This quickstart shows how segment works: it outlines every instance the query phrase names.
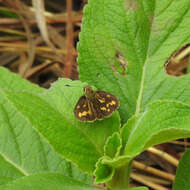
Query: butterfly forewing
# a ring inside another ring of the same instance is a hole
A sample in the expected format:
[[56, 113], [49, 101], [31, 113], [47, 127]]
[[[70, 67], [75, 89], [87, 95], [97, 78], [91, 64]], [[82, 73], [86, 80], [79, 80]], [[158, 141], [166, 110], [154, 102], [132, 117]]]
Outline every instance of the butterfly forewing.
[[94, 121], [96, 118], [96, 114], [94, 113], [94, 109], [92, 103], [88, 101], [86, 97], [84, 96], [82, 96], [77, 103], [74, 109], [74, 111], [75, 117], [81, 121]]
[[96, 111], [101, 112], [102, 117], [107, 117], [111, 115], [118, 107], [119, 106], [119, 102], [116, 96], [113, 95], [107, 92], [103, 91], [96, 91], [96, 100], [97, 102]]

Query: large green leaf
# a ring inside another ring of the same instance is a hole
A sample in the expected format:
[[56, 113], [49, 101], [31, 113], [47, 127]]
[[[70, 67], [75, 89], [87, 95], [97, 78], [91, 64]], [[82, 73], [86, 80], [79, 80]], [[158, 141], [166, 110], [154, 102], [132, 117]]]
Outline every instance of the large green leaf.
[[96, 121], [92, 123], [82, 122], [79, 121], [74, 117], [73, 110], [78, 99], [83, 93], [83, 86], [85, 85], [78, 81], [74, 82], [70, 80], [66, 79], [62, 79], [57, 82], [53, 85], [51, 89], [44, 93], [40, 94], [33, 94], [25, 92], [12, 92], [4, 90], [3, 92], [6, 97], [8, 102], [13, 106], [16, 111], [16, 113], [22, 117], [22, 122], [28, 123], [52, 146], [56, 152], [78, 165], [82, 170], [87, 172], [92, 173], [95, 167], [95, 163], [96, 163], [99, 157], [103, 155], [103, 147], [107, 138], [114, 132], [120, 131], [119, 130], [120, 125], [118, 113], [114, 113], [112, 116], [101, 121]]
[[45, 89], [41, 88], [35, 84], [33, 84], [26, 80], [24, 80], [17, 74], [13, 73], [9, 71], [3, 67], [0, 67], [0, 88], [2, 89], [6, 89], [12, 91], [27, 91], [35, 93], [41, 93], [45, 91]]
[[[81, 81], [86, 81], [90, 84], [95, 85], [97, 88], [106, 90], [111, 92], [118, 96], [120, 100], [120, 112], [122, 120], [126, 121], [131, 115], [136, 114], [144, 110], [147, 104], [158, 99], [164, 99], [177, 100], [186, 103], [190, 103], [190, 76], [176, 77], [172, 77], [167, 75], [164, 68], [164, 64], [173, 51], [190, 41], [190, 34], [189, 30], [190, 20], [190, 0], [172, 0], [168, 1], [152, 0], [90, 0], [84, 11], [84, 17], [82, 25], [82, 31], [80, 34], [80, 41], [78, 45], [79, 57], [78, 57], [80, 77]], [[118, 61], [117, 56], [119, 54], [124, 57], [128, 64], [124, 75], [119, 71], [118, 67], [124, 67], [124, 63]]]
[[[129, 156], [132, 158], [146, 149], [154, 145], [180, 138], [189, 137], [190, 135], [190, 106], [178, 102], [170, 101], [156, 101], [148, 106], [144, 113], [134, 122], [134, 126], [130, 133], [125, 149], [124, 154]], [[129, 127], [127, 123], [124, 127]]]
[[182, 189], [185, 190], [189, 190], [190, 186], [190, 149], [188, 149], [184, 154], [179, 163], [179, 164], [176, 175], [173, 187], [173, 190], [178, 190]]
[[[74, 177], [73, 178], [87, 183], [91, 183], [91, 178], [87, 175], [80, 172], [77, 167], [66, 161], [51, 148], [49, 143], [42, 138], [33, 128], [30, 122], [25, 118], [23, 116], [10, 101], [7, 96], [6, 92], [24, 92], [29, 91], [37, 94], [45, 91], [45, 90], [22, 79], [17, 75], [9, 72], [9, 71], [1, 67], [0, 70], [0, 184], [6, 183], [22, 176], [26, 176], [30, 175], [34, 173], [43, 172], [59, 172], [64, 174], [66, 176]], [[24, 99], [22, 99], [22, 103], [24, 104]]]
[[51, 173], [40, 173], [42, 174], [37, 174], [20, 178], [12, 182], [5, 185], [0, 186], [0, 190], [53, 190], [51, 189], [56, 190], [100, 190], [100, 189], [86, 184], [72, 179], [73, 178], [67, 177], [61, 174]]

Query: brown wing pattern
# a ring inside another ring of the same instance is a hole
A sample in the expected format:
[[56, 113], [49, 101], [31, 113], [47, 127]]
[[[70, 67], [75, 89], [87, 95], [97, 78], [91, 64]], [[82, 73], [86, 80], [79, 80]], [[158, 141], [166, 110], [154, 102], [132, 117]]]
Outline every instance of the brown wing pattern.
[[94, 114], [94, 109], [92, 103], [87, 100], [85, 96], [82, 96], [77, 103], [74, 109], [74, 111], [75, 117], [81, 121], [94, 121], [96, 118], [96, 114]]
[[95, 109], [97, 113], [97, 118], [100, 119], [101, 119], [103, 115], [103, 117], [107, 117], [111, 116], [111, 115], [119, 106], [119, 101], [116, 96], [113, 95], [104, 91], [96, 91], [96, 98], [97, 104], [95, 105], [97, 105]]

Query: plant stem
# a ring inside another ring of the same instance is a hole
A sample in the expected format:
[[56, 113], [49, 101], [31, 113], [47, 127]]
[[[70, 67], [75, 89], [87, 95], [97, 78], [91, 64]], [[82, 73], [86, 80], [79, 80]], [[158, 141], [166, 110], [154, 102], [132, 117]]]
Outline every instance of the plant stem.
[[112, 180], [107, 183], [107, 186], [109, 190], [126, 190], [129, 186], [130, 173], [131, 171], [132, 162], [131, 160], [128, 164], [120, 168], [116, 169], [115, 173], [112, 179]]

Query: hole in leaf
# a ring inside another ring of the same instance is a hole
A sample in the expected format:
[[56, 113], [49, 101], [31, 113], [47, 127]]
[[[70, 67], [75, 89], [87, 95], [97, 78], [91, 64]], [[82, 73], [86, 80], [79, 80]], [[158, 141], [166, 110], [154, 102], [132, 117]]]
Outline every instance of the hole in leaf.
[[96, 77], [100, 78], [101, 74], [99, 72], [98, 74], [97, 72]]
[[71, 85], [67, 84], [66, 84], [63, 86], [71, 87]]
[[126, 9], [125, 7], [126, 11], [137, 11], [139, 8], [139, 3], [135, 0], [127, 0], [126, 3]]
[[128, 63], [122, 54], [123, 53], [117, 52], [116, 51], [115, 58], [116, 58], [114, 63], [112, 64], [112, 68], [113, 70], [121, 75], [124, 75], [122, 76], [126, 75], [126, 71]]
[[169, 59], [166, 61], [165, 66], [166, 73], [169, 75], [176, 76], [181, 76], [190, 73], [190, 43], [188, 43], [172, 53]]

